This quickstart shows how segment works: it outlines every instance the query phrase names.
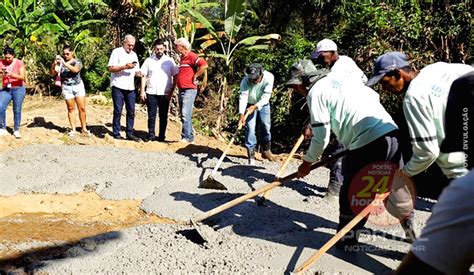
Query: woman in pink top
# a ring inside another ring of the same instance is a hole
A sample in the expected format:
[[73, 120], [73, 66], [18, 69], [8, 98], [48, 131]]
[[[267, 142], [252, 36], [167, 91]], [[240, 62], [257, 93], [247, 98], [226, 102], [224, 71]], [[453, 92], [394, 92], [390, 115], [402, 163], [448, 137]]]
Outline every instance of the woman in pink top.
[[21, 60], [14, 58], [14, 50], [7, 46], [3, 51], [4, 56], [0, 63], [2, 78], [2, 87], [0, 91], [0, 136], [7, 135], [8, 133], [6, 129], [6, 110], [10, 102], [13, 101], [13, 107], [14, 123], [13, 134], [17, 139], [21, 138], [19, 129], [20, 127], [22, 105], [25, 95], [25, 65]]

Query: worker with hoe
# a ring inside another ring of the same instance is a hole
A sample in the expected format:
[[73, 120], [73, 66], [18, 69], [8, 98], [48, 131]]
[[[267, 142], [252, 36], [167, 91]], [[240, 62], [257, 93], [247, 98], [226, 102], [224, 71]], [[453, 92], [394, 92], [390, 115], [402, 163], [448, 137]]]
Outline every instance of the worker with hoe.
[[[409, 176], [414, 176], [424, 171], [435, 162], [439, 165], [445, 175], [451, 180], [459, 178], [446, 187], [433, 209], [432, 214], [421, 234], [420, 238], [405, 257], [395, 274], [412, 274], [416, 273], [437, 274], [467, 274], [473, 261], [473, 244], [472, 231], [474, 224], [472, 197], [472, 172], [466, 177], [462, 177], [473, 167], [471, 148], [472, 138], [469, 140], [469, 130], [472, 125], [474, 69], [471, 65], [439, 62], [428, 65], [418, 72], [408, 64], [406, 55], [400, 52], [387, 52], [376, 59], [373, 77], [369, 80], [368, 85], [379, 83], [385, 91], [404, 95], [403, 108], [412, 143], [413, 155], [402, 171]], [[464, 236], [463, 242], [459, 242], [459, 236]]]
[[[318, 64], [334, 72], [351, 75], [360, 79], [365, 84], [367, 81], [367, 77], [364, 73], [350, 57], [338, 54], [338, 46], [333, 40], [325, 38], [317, 43], [316, 51], [312, 53], [311, 58], [314, 64]], [[329, 199], [338, 197], [343, 180], [342, 171], [342, 158], [339, 159], [325, 166], [330, 170], [329, 177], [328, 189], [325, 197]], [[329, 145], [326, 148], [323, 153], [323, 157], [331, 155], [344, 150], [344, 146], [338, 141], [333, 133], [331, 133]]]
[[474, 71], [474, 67], [463, 64], [451, 64], [439, 62], [426, 66], [420, 71], [416, 71], [409, 65], [406, 55], [400, 52], [389, 52], [377, 57], [374, 68], [374, 74], [366, 85], [381, 84], [383, 90], [396, 94], [404, 94], [403, 110], [407, 124], [412, 145], [413, 154], [402, 170], [407, 176], [412, 177], [424, 171], [436, 162], [446, 176], [450, 179], [458, 178], [466, 175], [468, 171], [464, 166], [465, 160], [463, 152], [442, 153], [440, 147], [445, 137], [445, 115], [449, 91], [453, 81], [470, 72]]
[[[240, 86], [239, 109], [240, 117], [239, 124], [246, 125], [245, 138], [245, 144], [248, 154], [248, 162], [251, 166], [255, 164], [255, 149], [257, 145], [256, 131], [258, 119], [260, 126], [260, 140], [263, 150], [262, 157], [274, 162], [274, 156], [271, 151], [271, 120], [270, 99], [272, 94], [274, 79], [273, 74], [265, 70], [261, 64], [257, 63], [252, 63], [245, 70], [246, 75], [241, 82]], [[245, 121], [245, 113], [249, 114]]]
[[[382, 163], [397, 169], [403, 165], [400, 151], [398, 147], [398, 128], [379, 101], [378, 94], [364, 84], [357, 78], [324, 69], [317, 69], [311, 61], [303, 60], [292, 65], [290, 73], [292, 78], [286, 84], [296, 92], [306, 98], [310, 114], [310, 118], [313, 136], [308, 150], [304, 157], [303, 163], [298, 167], [298, 177], [302, 178], [310, 173], [312, 163], [316, 162], [329, 142], [330, 130], [334, 132], [338, 139], [349, 151], [343, 161], [343, 173], [344, 179], [339, 196], [339, 205], [340, 209], [339, 222], [337, 230], [339, 231], [353, 219], [357, 214], [350, 198], [349, 190], [355, 187], [364, 188], [358, 180], [360, 172], [375, 163]], [[414, 214], [412, 196], [403, 188], [399, 189], [390, 196], [395, 207], [390, 213], [398, 218], [409, 241], [415, 238], [413, 228], [413, 218]], [[361, 221], [340, 240], [335, 246], [341, 249], [350, 250], [358, 243], [358, 238], [367, 218]]]

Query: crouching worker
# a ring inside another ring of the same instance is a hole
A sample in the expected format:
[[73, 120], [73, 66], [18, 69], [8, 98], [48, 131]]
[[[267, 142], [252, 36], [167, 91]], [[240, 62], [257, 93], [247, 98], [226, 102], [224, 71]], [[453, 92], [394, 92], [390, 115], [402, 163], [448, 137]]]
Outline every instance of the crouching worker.
[[[296, 92], [307, 99], [313, 136], [310, 145], [303, 162], [298, 169], [298, 177], [303, 177], [309, 174], [312, 163], [316, 162], [329, 142], [330, 133], [331, 129], [339, 141], [351, 151], [343, 160], [343, 184], [340, 191], [339, 198], [340, 216], [339, 216], [338, 232], [353, 219], [359, 211], [350, 196], [367, 190], [369, 183], [361, 180], [364, 169], [376, 163], [381, 163], [387, 166], [394, 167], [393, 172], [403, 165], [400, 151], [398, 147], [398, 128], [379, 101], [378, 94], [370, 88], [365, 86], [359, 79], [335, 72], [330, 72], [326, 69], [317, 70], [310, 60], [304, 60], [292, 65], [291, 72], [291, 78], [287, 84]], [[396, 197], [389, 197], [396, 207], [390, 213], [396, 216], [401, 223], [409, 240], [414, 238], [412, 223], [414, 213], [412, 197], [409, 193], [408, 189], [398, 188]], [[367, 219], [367, 217], [360, 222], [337, 243], [336, 247], [348, 250], [358, 243], [358, 237]], [[378, 190], [371, 189], [371, 196], [375, 197]]]
[[[252, 63], [245, 70], [246, 75], [241, 82], [240, 87], [239, 109], [240, 117], [239, 124], [246, 125], [245, 138], [245, 143], [248, 153], [248, 160], [250, 165], [255, 165], [255, 150], [257, 143], [256, 133], [257, 121], [259, 120], [261, 132], [260, 139], [263, 149], [262, 157], [274, 162], [274, 157], [271, 151], [271, 122], [270, 99], [272, 94], [274, 79], [273, 74], [265, 70], [261, 64], [256, 63]], [[249, 114], [246, 120], [244, 120], [246, 111]]]

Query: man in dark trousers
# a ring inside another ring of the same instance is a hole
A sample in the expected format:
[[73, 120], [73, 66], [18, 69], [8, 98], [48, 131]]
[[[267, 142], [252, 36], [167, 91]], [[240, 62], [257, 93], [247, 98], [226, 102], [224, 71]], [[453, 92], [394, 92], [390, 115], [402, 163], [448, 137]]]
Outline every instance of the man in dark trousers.
[[139, 69], [139, 64], [137, 54], [132, 50], [135, 46], [135, 38], [131, 35], [126, 35], [123, 41], [122, 47], [117, 48], [112, 51], [108, 64], [108, 70], [111, 74], [112, 97], [114, 110], [113, 113], [113, 138], [118, 139], [123, 139], [120, 135], [120, 121], [124, 103], [127, 111], [126, 118], [126, 139], [134, 141], [141, 141], [134, 134], [135, 102], [136, 104], [135, 81], [134, 83], [135, 76], [141, 76]]
[[[350, 151], [343, 161], [343, 171], [344, 181], [339, 194], [339, 204], [340, 210], [338, 232], [357, 215], [356, 211], [360, 196], [355, 196], [365, 190], [372, 189], [370, 196], [375, 197], [377, 191], [374, 190], [360, 178], [370, 177], [369, 172], [359, 177], [367, 168], [377, 164], [381, 164], [398, 169], [402, 164], [401, 153], [398, 146], [398, 129], [390, 116], [379, 102], [379, 98], [377, 93], [363, 84], [360, 80], [353, 77], [324, 69], [316, 70], [313, 64], [306, 61], [301, 61], [292, 66], [291, 79], [286, 83], [295, 91], [306, 98], [309, 110], [313, 135], [310, 146], [305, 155], [303, 162], [298, 169], [298, 177], [304, 177], [310, 172], [311, 164], [316, 162], [329, 142], [330, 131], [332, 130], [338, 139]], [[414, 213], [412, 200], [408, 194], [408, 200], [396, 200], [395, 205], [397, 210], [396, 215], [410, 240], [414, 239], [412, 223]], [[341, 239], [336, 246], [346, 250], [358, 243], [358, 236], [367, 219], [365, 218], [360, 222]], [[404, 190], [398, 190], [390, 195], [402, 195]], [[407, 199], [406, 195], [400, 198]]]

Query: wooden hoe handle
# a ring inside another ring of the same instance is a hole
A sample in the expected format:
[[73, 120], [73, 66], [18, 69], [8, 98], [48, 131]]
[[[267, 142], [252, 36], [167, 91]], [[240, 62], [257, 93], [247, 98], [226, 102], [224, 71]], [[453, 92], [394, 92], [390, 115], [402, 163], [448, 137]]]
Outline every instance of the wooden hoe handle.
[[[251, 198], [255, 197], [264, 192], [282, 184], [282, 183], [292, 179], [296, 178], [298, 172], [295, 172], [282, 178], [278, 178], [271, 183], [252, 192], [248, 193], [228, 202], [206, 212], [193, 219], [194, 222], [199, 222], [217, 214], [232, 207], [241, 203]], [[318, 162], [311, 164], [311, 171], [317, 168], [325, 165], [339, 158], [348, 153], [348, 150], [344, 150]]]
[[327, 242], [315, 253], [296, 269], [295, 274], [300, 274], [304, 272], [313, 264], [321, 258], [330, 248], [348, 232], [360, 221], [366, 216], [375, 208], [379, 206], [388, 196], [391, 192], [387, 192], [376, 196], [377, 197], [367, 206], [343, 228]]

